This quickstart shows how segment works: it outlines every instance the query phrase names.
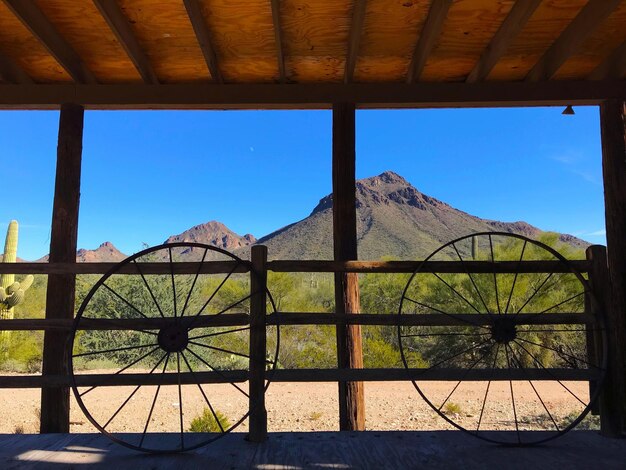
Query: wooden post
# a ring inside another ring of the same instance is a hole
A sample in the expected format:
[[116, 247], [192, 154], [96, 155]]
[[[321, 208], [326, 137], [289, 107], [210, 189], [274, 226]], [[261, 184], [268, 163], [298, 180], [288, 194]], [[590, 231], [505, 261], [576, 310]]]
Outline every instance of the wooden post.
[[621, 100], [609, 100], [601, 104], [600, 108], [602, 143], [602, 157], [605, 203], [610, 300], [607, 304], [609, 352], [608, 377], [602, 406], [606, 408], [602, 422], [602, 434], [608, 436], [622, 436], [625, 428], [626, 392], [624, 362], [624, 346], [626, 339], [626, 177], [626, 103]]
[[[61, 108], [59, 126], [55, 187], [49, 261], [54, 262], [75, 263], [76, 258], [80, 187], [84, 107], [73, 104], [63, 104]], [[42, 388], [41, 399], [41, 412], [40, 433], [69, 433], [69, 388]], [[74, 315], [75, 297], [75, 274], [55, 274], [48, 276], [46, 303], [46, 319], [72, 319]], [[67, 363], [69, 350], [68, 331], [47, 330], [44, 339], [42, 375], [68, 374]]]
[[[333, 105], [333, 156], [332, 160], [333, 188], [333, 225], [334, 259], [340, 261], [357, 260], [356, 209], [355, 148], [355, 104], [340, 103]], [[364, 391], [362, 382], [339, 382], [339, 408], [340, 430], [365, 430]], [[355, 325], [338, 324], [336, 328], [338, 368], [363, 368], [361, 326]], [[359, 313], [360, 309], [358, 278], [357, 273], [335, 273], [335, 302], [337, 314]]]
[[267, 247], [262, 245], [254, 245], [251, 250], [251, 259], [254, 272], [251, 272], [251, 280], [250, 285], [251, 293], [255, 293], [250, 300], [250, 322], [251, 320], [249, 351], [249, 369], [250, 373], [249, 386], [249, 408], [250, 416], [248, 440], [254, 442], [264, 442], [267, 438], [267, 414], [265, 406], [266, 337], [266, 295], [267, 273], [266, 265], [267, 261]]

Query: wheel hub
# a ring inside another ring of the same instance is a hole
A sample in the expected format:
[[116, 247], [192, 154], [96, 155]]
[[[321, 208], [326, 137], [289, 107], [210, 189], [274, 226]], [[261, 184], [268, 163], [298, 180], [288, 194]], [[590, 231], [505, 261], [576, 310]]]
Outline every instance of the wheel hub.
[[500, 344], [507, 344], [512, 341], [517, 337], [517, 333], [515, 321], [510, 318], [503, 317], [501, 318], [496, 318], [491, 328], [492, 339], [496, 342]]
[[189, 339], [187, 329], [179, 325], [171, 325], [173, 326], [168, 326], [161, 329], [158, 334], [158, 344], [163, 350], [170, 353], [183, 351], [187, 346]]

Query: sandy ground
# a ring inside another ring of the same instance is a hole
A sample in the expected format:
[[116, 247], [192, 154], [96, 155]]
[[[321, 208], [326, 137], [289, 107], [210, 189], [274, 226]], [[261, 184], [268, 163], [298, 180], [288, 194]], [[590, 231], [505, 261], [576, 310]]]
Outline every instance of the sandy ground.
[[[521, 429], [550, 429], [555, 421], [561, 427], [580, 413], [583, 407], [571, 393], [586, 401], [589, 395], [586, 382], [565, 383], [570, 392], [555, 382], [534, 382], [535, 391], [525, 382], [513, 382], [514, 411], [509, 382], [492, 382], [484, 410], [483, 404], [487, 383], [471, 382], [461, 384], [446, 401], [456, 382], [431, 382], [424, 385], [425, 394], [438, 406], [446, 402], [442, 410], [454, 421], [470, 429], [475, 429], [480, 419], [482, 429], [515, 430], [515, 416]], [[338, 430], [337, 384], [331, 383], [275, 383], [270, 385], [266, 397], [269, 431], [327, 431]], [[409, 382], [365, 383], [366, 425], [369, 430], [426, 430], [451, 429], [450, 425], [432, 410]], [[40, 393], [39, 389], [4, 389], [0, 395], [0, 433], [38, 433]], [[140, 388], [107, 425], [107, 431], [143, 432], [156, 390], [154, 386]], [[177, 386], [161, 387], [147, 432], [158, 431], [178, 432], [180, 428], [180, 403]], [[100, 387], [84, 395], [85, 406], [103, 426], [132, 393], [135, 387]], [[233, 424], [243, 415], [248, 399], [230, 384], [203, 385], [203, 390], [213, 407], [228, 417]], [[197, 386], [187, 385], [182, 389], [183, 417], [183, 428], [187, 430], [193, 418], [201, 414], [206, 404]], [[72, 396], [71, 409], [71, 432], [83, 433], [95, 430]], [[247, 428], [247, 420], [237, 429], [244, 432]], [[542, 398], [544, 405], [537, 398], [537, 392]], [[245, 391], [248, 385], [244, 383], [240, 385]]]

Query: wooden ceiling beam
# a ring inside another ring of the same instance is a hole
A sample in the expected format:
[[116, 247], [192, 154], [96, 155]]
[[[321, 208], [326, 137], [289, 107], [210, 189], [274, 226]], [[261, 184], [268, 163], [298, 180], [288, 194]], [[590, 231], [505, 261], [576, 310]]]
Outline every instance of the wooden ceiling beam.
[[485, 80], [493, 68], [523, 28], [534, 12], [541, 3], [541, 0], [517, 0], [511, 9], [509, 13], [487, 47], [472, 71], [466, 79], [466, 83], [473, 83], [479, 81]]
[[101, 14], [135, 66], [145, 83], [152, 84], [159, 84], [159, 80], [146, 55], [142, 49], [135, 36], [129, 21], [120, 8], [116, 0], [93, 0]]
[[2, 81], [17, 84], [34, 84], [34, 82], [30, 76], [20, 67], [7, 57], [0, 53], [0, 81]]
[[433, 83], [400, 84], [396, 83], [308, 84], [184, 84], [168, 85], [122, 84], [100, 85], [14, 85], [8, 84], [0, 85], [0, 109], [56, 109], [61, 103], [70, 102], [81, 104], [90, 109], [328, 109], [333, 102], [353, 102], [360, 108], [407, 108], [492, 107], [594, 105], [608, 99], [626, 99], [626, 80], [583, 81], [549, 81], [534, 83], [524, 82]]
[[352, 19], [349, 36], [346, 61], [344, 75], [344, 83], [348, 83], [352, 82], [357, 59], [359, 50], [360, 40], [361, 39], [366, 10], [367, 0], [355, 0], [353, 8]]
[[590, 0], [581, 10], [578, 14], [545, 53], [526, 76], [526, 80], [533, 82], [542, 81], [551, 79], [561, 66], [572, 56], [587, 37], [592, 32], [619, 6], [622, 0]]
[[286, 72], [282, 36], [282, 32], [280, 18], [280, 0], [271, 0], [271, 6], [273, 25], [276, 46], [277, 58], [279, 73], [279, 79], [281, 83], [286, 83]]
[[83, 84], [95, 84], [97, 81], [94, 76], [87, 68], [80, 57], [58, 32], [52, 24], [36, 5], [34, 1], [14, 0], [3, 0], [7, 6], [45, 47], [64, 69], [65, 69], [75, 82]]
[[184, 5], [193, 28], [198, 42], [204, 57], [211, 76], [214, 81], [219, 84], [223, 83], [223, 78], [219, 69], [216, 53], [212, 45], [210, 32], [202, 14], [201, 8], [198, 0], [183, 0]]
[[619, 79], [626, 75], [626, 40], [621, 45], [610, 54], [599, 66], [595, 68], [587, 79], [592, 80]]
[[428, 15], [414, 50], [407, 74], [407, 83], [411, 84], [418, 80], [422, 72], [428, 58], [438, 39], [440, 34], [449, 9], [454, 0], [432, 0]]

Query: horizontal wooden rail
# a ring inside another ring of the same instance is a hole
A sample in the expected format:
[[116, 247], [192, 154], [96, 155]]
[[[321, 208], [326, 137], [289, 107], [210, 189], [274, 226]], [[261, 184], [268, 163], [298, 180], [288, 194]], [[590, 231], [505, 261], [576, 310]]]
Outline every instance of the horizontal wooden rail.
[[[119, 263], [47, 263], [25, 262], [23, 263], [0, 263], [0, 274], [105, 274]], [[232, 272], [237, 273], [245, 273], [250, 271], [250, 266], [247, 261], [243, 261], [236, 267], [238, 261], [206, 261], [202, 262], [179, 262], [173, 263], [174, 274], [196, 274], [200, 268], [200, 274], [219, 274]], [[146, 263], [138, 263], [143, 274], [171, 274], [172, 265], [167, 262], [150, 262]], [[115, 273], [119, 274], [139, 274], [135, 264], [129, 263], [119, 268]]]
[[[597, 380], [599, 375], [598, 371], [587, 369], [475, 369], [470, 370], [459, 368], [414, 369], [391, 368], [377, 369], [278, 369], [268, 375], [273, 382], [327, 382], [350, 381], [404, 381], [408, 380], [425, 381], [507, 381], [550, 380], [573, 381], [586, 381]], [[178, 375], [174, 373], [159, 374], [141, 373], [109, 374], [86, 374], [75, 374], [76, 385], [80, 387], [99, 386], [164, 385], [178, 385]], [[10, 375], [0, 377], [0, 388], [38, 388], [71, 386], [71, 380], [67, 375]], [[232, 371], [180, 373], [181, 384], [209, 383], [240, 383], [248, 380], [248, 370], [233, 370]]]
[[[267, 317], [267, 325], [326, 325], [349, 324], [393, 326], [488, 326], [499, 316], [484, 314], [426, 314], [422, 315], [396, 314], [356, 314], [338, 315], [330, 313], [306, 313], [285, 312], [272, 314]], [[177, 320], [171, 318], [158, 318], [118, 319], [82, 319], [78, 329], [85, 330], [108, 330], [159, 329]], [[541, 315], [535, 314], [519, 314], [516, 318], [516, 323], [526, 325], [558, 325], [593, 324], [595, 319], [594, 315], [579, 313], [554, 313]], [[11, 320], [0, 320], [0, 331], [70, 330], [73, 326], [73, 320], [65, 319], [13, 319]], [[193, 322], [194, 328], [207, 327], [238, 326], [250, 324], [250, 317], [246, 314], [224, 314], [222, 315], [203, 315]], [[183, 318], [184, 323], [192, 323], [191, 317]]]
[[[454, 273], [490, 273], [494, 272], [499, 273], [565, 273], [570, 272], [564, 264], [558, 261], [509, 261], [492, 263], [487, 261], [431, 261], [423, 263], [422, 261], [343, 261], [321, 260], [278, 260], [268, 262], [268, 270], [276, 272], [329, 272], [386, 273], [412, 273], [421, 266], [421, 272]], [[24, 262], [22, 263], [0, 264], [0, 274], [105, 274], [118, 263], [46, 263]], [[174, 262], [174, 274], [195, 274], [201, 265], [201, 274], [217, 274], [231, 272], [237, 261], [207, 261], [203, 263], [197, 262]], [[143, 274], [170, 274], [170, 263], [140, 263]], [[585, 260], [573, 260], [568, 262], [572, 268], [582, 273], [588, 272], [589, 262]], [[129, 263], [116, 272], [122, 274], [139, 274], [133, 263]], [[233, 272], [244, 273], [250, 270], [248, 262], [243, 262]]]
[[[352, 314], [340, 315], [329, 313], [293, 313], [275, 313], [267, 316], [267, 324], [274, 325], [329, 325], [346, 324], [404, 326], [490, 326], [499, 315], [491, 314], [422, 314], [418, 315], [404, 314]], [[520, 314], [514, 317], [517, 324], [530, 325], [542, 324], [546, 325], [585, 324], [593, 324], [595, 319], [594, 315], [581, 313], [554, 313], [550, 314]]]
[[[267, 269], [276, 272], [330, 272], [385, 273], [413, 273], [420, 267], [420, 272], [437, 273], [494, 273], [526, 273], [566, 273], [571, 271], [565, 264], [559, 261], [507, 261], [493, 263], [488, 261], [430, 261], [426, 262], [420, 261], [354, 261], [300, 260], [277, 260], [268, 262]], [[589, 268], [589, 262], [585, 260], [573, 260], [568, 262], [571, 267], [581, 273], [587, 272]]]
[[[82, 318], [78, 326], [78, 330], [136, 330], [140, 329], [151, 330], [160, 329], [178, 322], [186, 327], [194, 326], [194, 328], [209, 327], [242, 326], [250, 324], [250, 317], [246, 314], [236, 313], [238, 314], [205, 315], [176, 318], [171, 317], [165, 318], [158, 317], [152, 318], [112, 319], [100, 319]], [[5, 330], [68, 330], [73, 327], [74, 321], [69, 319], [15, 319], [11, 320], [0, 320], [0, 331]]]

